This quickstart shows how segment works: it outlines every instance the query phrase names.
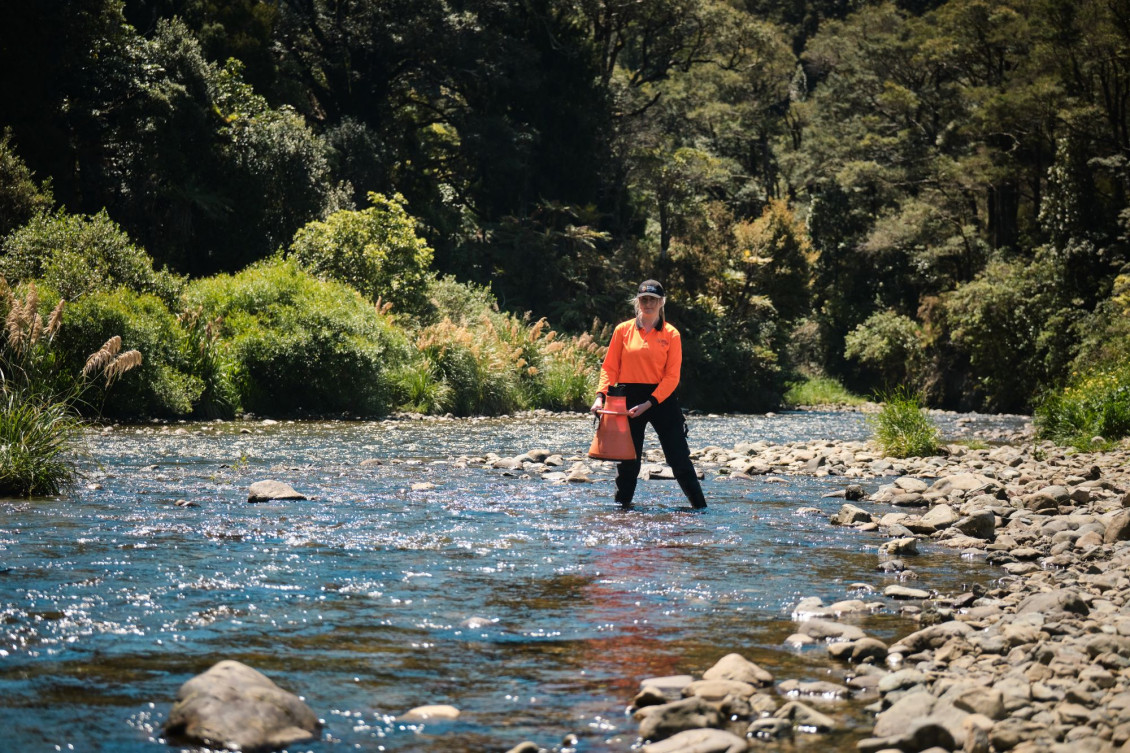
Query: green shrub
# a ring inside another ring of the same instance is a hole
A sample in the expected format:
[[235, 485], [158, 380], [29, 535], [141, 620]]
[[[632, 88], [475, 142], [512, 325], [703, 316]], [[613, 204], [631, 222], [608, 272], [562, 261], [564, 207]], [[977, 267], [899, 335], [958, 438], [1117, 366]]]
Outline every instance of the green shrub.
[[404, 333], [396, 328], [390, 317], [343, 283], [322, 281], [302, 269], [295, 260], [275, 259], [258, 263], [235, 275], [220, 275], [191, 283], [185, 293], [187, 306], [209, 320], [220, 319], [220, 341], [226, 345], [238, 372], [239, 400], [245, 409], [268, 414], [307, 412], [321, 414], [344, 412], [377, 416], [395, 405], [397, 393], [392, 376], [410, 361], [411, 351]]
[[845, 357], [856, 361], [875, 372], [885, 384], [914, 383], [920, 378], [920, 372], [925, 360], [922, 327], [912, 319], [889, 310], [874, 313], [845, 337]]
[[36, 184], [31, 172], [23, 161], [16, 153], [11, 144], [11, 129], [6, 127], [0, 137], [0, 238], [26, 222], [39, 213], [49, 211], [53, 203], [49, 180], [42, 186]]
[[708, 411], [762, 412], [779, 406], [783, 387], [781, 370], [773, 344], [773, 334], [776, 322], [772, 306], [764, 301], [743, 320], [734, 320], [719, 306], [704, 297], [688, 305], [669, 304], [669, 317], [681, 333], [683, 345], [683, 360], [680, 386], [677, 393], [682, 406]]
[[132, 244], [127, 236], [108, 216], [104, 210], [93, 216], [70, 214], [61, 211], [40, 214], [4, 239], [0, 259], [0, 274], [12, 281], [41, 280], [70, 302], [95, 291], [106, 291], [121, 287], [137, 292], [156, 295], [169, 306], [175, 305], [183, 280], [167, 272], [154, 270], [152, 261], [145, 251]]
[[499, 315], [496, 299], [488, 287], [457, 281], [452, 275], [429, 279], [426, 294], [431, 304], [433, 317], [427, 324], [434, 324], [445, 319], [449, 319], [457, 324], [464, 324], [481, 319], [485, 315]]
[[421, 314], [427, 302], [426, 293], [433, 251], [416, 233], [416, 222], [405, 210], [403, 196], [397, 195], [390, 198], [371, 192], [369, 198], [373, 206], [360, 211], [344, 210], [333, 213], [326, 220], [310, 222], [295, 234], [289, 254], [315, 275], [345, 283], [360, 291], [371, 300], [392, 303], [395, 313]]
[[241, 410], [239, 390], [239, 368], [231, 354], [227, 343], [220, 341], [220, 327], [222, 320], [218, 317], [211, 319], [204, 318], [202, 306], [193, 310], [182, 312], [178, 317], [178, 321], [185, 333], [189, 371], [202, 380], [203, 388], [194, 408], [194, 414], [206, 418], [231, 418]]
[[101, 343], [117, 335], [145, 354], [140, 367], [118, 382], [112, 391], [101, 384], [92, 384], [82, 412], [128, 419], [151, 417], [179, 417], [191, 414], [205, 387], [203, 379], [195, 373], [190, 353], [190, 341], [175, 317], [157, 296], [121, 289], [93, 292], [67, 305], [66, 322], [57, 339], [71, 371], [81, 369], [90, 343]]
[[788, 383], [784, 399], [785, 404], [791, 406], [842, 405], [862, 405], [866, 400], [848, 391], [840, 382], [832, 378], [824, 377], [811, 377], [800, 381]]
[[121, 338], [115, 336], [82, 363], [81, 369], [68, 370], [66, 355], [58, 346], [57, 337], [62, 329], [64, 307], [61, 301], [55, 303], [46, 317], [40, 309], [41, 300], [35, 282], [26, 285], [22, 295], [16, 295], [0, 277], [0, 317], [6, 325], [0, 330], [0, 496], [27, 496], [57, 493], [76, 479], [77, 471], [73, 457], [82, 429], [76, 410], [91, 379], [104, 378], [106, 386], [142, 361], [137, 350], [121, 351]]
[[1124, 363], [1095, 369], [1073, 379], [1071, 384], [1061, 391], [1048, 394], [1036, 408], [1035, 423], [1040, 436], [1084, 449], [1092, 449], [1092, 438], [1101, 437], [1108, 442], [1130, 435], [1130, 365]]
[[921, 407], [921, 399], [919, 395], [904, 388], [899, 388], [878, 396], [883, 405], [879, 413], [869, 417], [875, 441], [885, 455], [898, 458], [931, 456], [937, 454], [939, 449], [939, 431]]
[[968, 380], [962, 385], [963, 407], [995, 411], [1027, 411], [1040, 388], [1066, 369], [1073, 343], [1072, 310], [1063, 306], [1056, 293], [1058, 285], [1054, 266], [1041, 253], [1033, 263], [994, 260], [973, 280], [942, 296], [932, 326], [936, 331], [948, 333], [953, 352], [945, 369], [952, 372], [968, 371]]

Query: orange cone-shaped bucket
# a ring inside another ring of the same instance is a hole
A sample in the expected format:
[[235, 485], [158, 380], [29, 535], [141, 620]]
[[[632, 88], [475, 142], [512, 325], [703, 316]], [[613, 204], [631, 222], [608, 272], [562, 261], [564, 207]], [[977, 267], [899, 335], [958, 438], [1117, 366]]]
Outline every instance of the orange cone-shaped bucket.
[[598, 427], [588, 453], [590, 458], [608, 460], [633, 460], [637, 457], [629, 426], [625, 396], [606, 395], [604, 410], [600, 411]]

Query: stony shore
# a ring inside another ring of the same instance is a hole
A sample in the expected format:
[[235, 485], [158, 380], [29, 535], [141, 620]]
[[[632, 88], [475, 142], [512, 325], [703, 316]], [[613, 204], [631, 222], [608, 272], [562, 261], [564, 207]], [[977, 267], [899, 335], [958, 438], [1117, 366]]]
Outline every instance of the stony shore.
[[[1130, 750], [1130, 441], [1105, 452], [1081, 453], [1016, 435], [996, 446], [949, 445], [940, 457], [885, 459], [870, 442], [742, 443], [732, 448], [704, 447], [692, 452], [698, 469], [728, 484], [755, 477], [809, 474], [842, 478], [844, 503], [828, 522], [886, 535], [875, 556], [879, 571], [907, 570], [932, 547], [949, 547], [1000, 568], [991, 588], [951, 594], [893, 584], [867, 597], [825, 605], [817, 598], [802, 599], [793, 613], [798, 628], [786, 643], [797, 647], [819, 644], [843, 667], [842, 684], [778, 678], [738, 654], [727, 655], [701, 677], [645, 678], [632, 706], [645, 753], [767, 750], [796, 736], [833, 735], [846, 729], [830, 699], [852, 697], [869, 701], [875, 728], [856, 746], [864, 753], [931, 751], [1093, 753]], [[596, 464], [536, 451], [514, 458], [467, 458], [463, 461], [557, 482], [586, 481]], [[888, 645], [859, 629], [860, 617], [889, 607], [897, 599], [919, 628]], [[644, 468], [643, 475], [662, 478], [665, 469], [657, 463]], [[532, 753], [539, 748], [531, 743], [515, 747], [510, 753]], [[816, 507], [798, 511], [822, 514]]]

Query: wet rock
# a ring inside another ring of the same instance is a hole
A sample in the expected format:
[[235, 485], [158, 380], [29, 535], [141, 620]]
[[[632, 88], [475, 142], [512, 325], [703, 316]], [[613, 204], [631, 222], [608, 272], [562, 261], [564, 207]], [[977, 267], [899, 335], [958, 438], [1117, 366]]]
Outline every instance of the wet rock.
[[838, 699], [850, 695], [850, 690], [845, 686], [825, 681], [803, 681], [791, 679], [778, 684], [778, 692], [783, 695], [790, 696], [800, 696], [817, 697], [827, 699]]
[[671, 702], [673, 700], [665, 694], [659, 689], [654, 687], [644, 686], [636, 695], [632, 700], [630, 706], [633, 711], [639, 709], [649, 706], [656, 706]]
[[771, 687], [775, 679], [772, 674], [739, 654], [731, 652], [717, 661], [715, 665], [702, 674], [703, 680], [729, 680], [748, 684], [754, 687]]
[[691, 683], [683, 691], [684, 696], [699, 698], [713, 704], [719, 704], [731, 696], [741, 699], [750, 698], [756, 691], [755, 687], [749, 683], [732, 680], [709, 680], [705, 679]]
[[774, 714], [775, 718], [789, 720], [799, 731], [823, 733], [834, 731], [839, 727], [836, 721], [827, 715], [822, 713], [799, 701], [791, 701], [783, 706]]
[[308, 498], [295, 490], [288, 484], [273, 480], [264, 480], [252, 483], [250, 487], [247, 502], [252, 503], [257, 503], [275, 500], [307, 500]]
[[510, 749], [507, 753], [539, 753], [541, 747], [534, 743], [529, 741], [525, 741]]
[[184, 683], [177, 692], [176, 699], [164, 727], [164, 733], [168, 738], [212, 747], [252, 751], [274, 750], [315, 738], [320, 728], [320, 722], [312, 710], [297, 696], [281, 688], [264, 675], [240, 662], [225, 660]]
[[884, 589], [883, 595], [888, 597], [901, 600], [922, 599], [926, 599], [930, 597], [930, 592], [920, 589], [915, 589], [898, 585], [890, 585]]
[[860, 523], [872, 522], [872, 517], [870, 513], [854, 505], [848, 504], [844, 504], [837, 513], [830, 518], [830, 522], [834, 525], [854, 525]]
[[827, 641], [848, 642], [858, 640], [866, 637], [865, 633], [858, 627], [828, 620], [813, 619], [802, 623], [798, 632], [811, 638], [816, 641]]
[[910, 537], [894, 539], [883, 543], [879, 548], [880, 554], [894, 555], [917, 554], [917, 539]]
[[460, 710], [454, 706], [443, 704], [437, 704], [435, 705], [427, 705], [413, 708], [399, 717], [400, 720], [409, 721], [422, 721], [431, 719], [444, 720], [453, 720], [458, 718], [461, 714]]
[[640, 682], [641, 692], [649, 690], [661, 694], [669, 701], [673, 701], [682, 697], [683, 690], [696, 679], [690, 675], [674, 675], [648, 678]]
[[865, 495], [863, 487], [858, 484], [852, 484], [845, 487], [844, 494], [845, 498], [849, 501], [858, 501], [863, 499]]
[[645, 745], [641, 749], [641, 753], [743, 753], [749, 749], [745, 739], [727, 731], [715, 729], [697, 729], [680, 732], [662, 741]]
[[659, 741], [686, 730], [718, 727], [722, 722], [720, 712], [714, 706], [699, 698], [693, 697], [657, 706], [647, 707], [636, 712], [636, 716], [641, 716], [639, 731], [639, 736], [646, 741]]
[[751, 723], [747, 732], [747, 736], [754, 739], [766, 741], [790, 737], [793, 731], [793, 724], [788, 720], [771, 717], [757, 719]]

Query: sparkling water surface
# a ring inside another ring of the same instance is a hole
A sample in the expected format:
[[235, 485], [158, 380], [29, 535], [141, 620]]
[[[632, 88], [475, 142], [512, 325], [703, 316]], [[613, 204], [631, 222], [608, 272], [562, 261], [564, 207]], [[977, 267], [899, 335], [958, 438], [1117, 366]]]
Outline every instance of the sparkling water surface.
[[[453, 421], [239, 422], [120, 426], [89, 436], [83, 466], [87, 476], [71, 497], [0, 502], [0, 750], [155, 751], [168, 749], [160, 731], [179, 685], [223, 658], [243, 661], [304, 698], [325, 723], [321, 739], [290, 749], [318, 751], [504, 751], [526, 739], [552, 750], [627, 751], [637, 744], [635, 722], [624, 712], [643, 677], [702, 673], [725, 653], [737, 651], [784, 679], [838, 680], [843, 670], [819, 649], [789, 650], [781, 642], [796, 629], [790, 613], [801, 597], [820, 596], [826, 603], [859, 596], [857, 582], [881, 588], [895, 581], [876, 570], [881, 536], [830, 526], [823, 516], [796, 513], [803, 506], [834, 513], [843, 501], [822, 496], [845, 486], [848, 479], [780, 476], [728, 481], [706, 469], [707, 511], [691, 513], [673, 481], [641, 481], [635, 509], [621, 512], [612, 501], [612, 465], [591, 462], [593, 483], [557, 484], [460, 462], [490, 452], [506, 457], [539, 447], [580, 459], [591, 440], [592, 424], [584, 415]], [[860, 413], [798, 412], [769, 416], [692, 416], [690, 446], [867, 438], [868, 429]], [[988, 565], [927, 544], [913, 563], [919, 587], [953, 593], [996, 576]], [[829, 737], [801, 735], [778, 749], [849, 751], [872, 727], [860, 701], [820, 707], [847, 722], [850, 731]], [[914, 628], [897, 603], [866, 595], [887, 607], [856, 622], [872, 635], [890, 641]], [[948, 439], [1020, 426], [1019, 417], [941, 416], [937, 421]], [[288, 482], [310, 500], [247, 504], [249, 484], [266, 478]], [[425, 704], [451, 704], [463, 712], [457, 720], [404, 722], [399, 715]], [[885, 481], [865, 481], [867, 492]]]

